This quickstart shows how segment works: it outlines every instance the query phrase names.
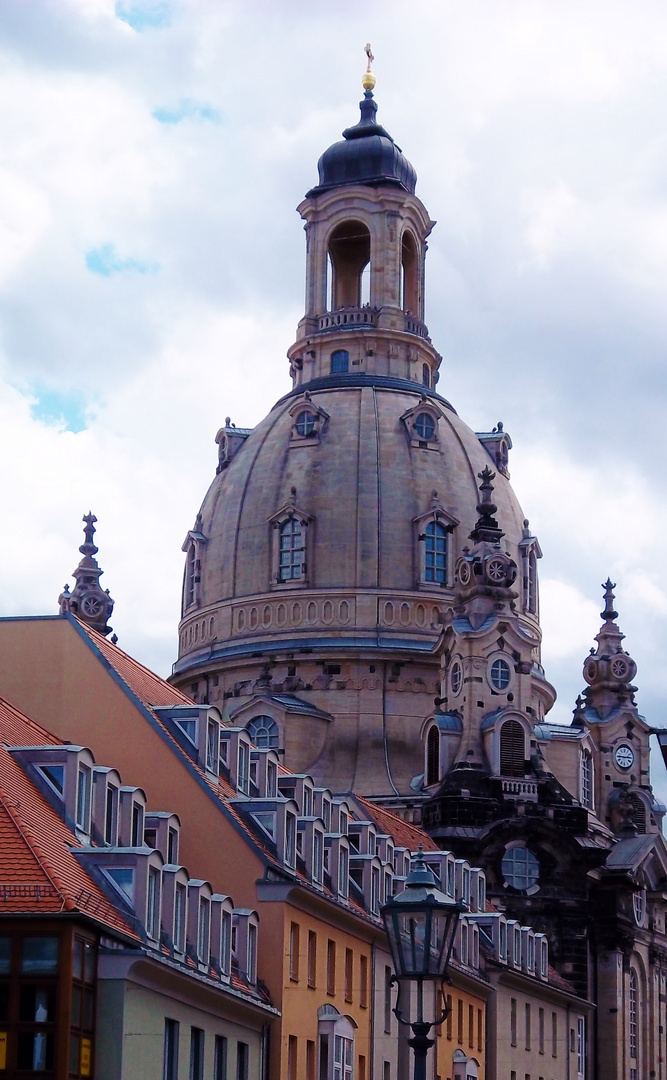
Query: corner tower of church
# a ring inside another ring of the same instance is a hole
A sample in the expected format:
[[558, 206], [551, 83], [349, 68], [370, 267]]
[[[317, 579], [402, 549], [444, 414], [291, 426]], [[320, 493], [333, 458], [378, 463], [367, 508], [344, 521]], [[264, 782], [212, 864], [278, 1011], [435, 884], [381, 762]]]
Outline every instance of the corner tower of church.
[[[434, 223], [416, 194], [416, 171], [377, 118], [373, 73], [366, 71], [360, 117], [319, 159], [319, 179], [298, 208], [306, 224], [306, 306], [288, 355], [292, 387], [255, 429], [236, 427], [228, 417], [217, 435], [218, 470], [184, 545], [186, 561], [178, 657], [171, 680], [199, 701], [216, 702], [228, 724], [247, 728], [257, 744], [282, 748], [287, 765], [335, 791], [358, 791], [416, 817], [425, 796], [423, 738], [444, 694], [439, 643], [456, 601], [457, 566], [468, 557], [470, 535], [478, 524], [479, 474], [494, 470], [493, 500], [500, 527], [492, 545], [496, 557], [513, 567], [512, 615], [533, 664], [539, 665], [540, 636], [536, 565], [540, 552], [509, 484], [508, 457], [512, 442], [500, 423], [487, 433], [474, 434], [442, 394], [441, 358], [429, 339], [424, 309], [426, 243]], [[536, 722], [553, 699], [550, 688], [535, 699]], [[512, 688], [493, 689], [500, 705], [513, 701]]]

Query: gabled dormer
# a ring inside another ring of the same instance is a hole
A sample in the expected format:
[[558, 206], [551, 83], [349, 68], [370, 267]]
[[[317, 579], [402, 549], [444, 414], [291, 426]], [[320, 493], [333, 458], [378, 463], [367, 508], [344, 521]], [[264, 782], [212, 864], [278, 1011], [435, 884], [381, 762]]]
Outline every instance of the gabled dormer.
[[116, 846], [118, 842], [120, 790], [122, 783], [120, 775], [115, 769], [102, 766], [94, 766], [93, 771], [92, 802], [92, 835], [95, 843]]
[[197, 705], [193, 703], [166, 707], [154, 707], [154, 711], [165, 724], [182, 749], [206, 771], [213, 778], [217, 778], [219, 772], [221, 713], [215, 706], [205, 705]]
[[153, 812], [145, 814], [144, 827], [144, 840], [147, 845], [160, 851], [166, 864], [177, 864], [179, 859], [180, 834], [181, 824], [180, 819], [177, 814], [166, 812]]
[[91, 838], [92, 782], [93, 778], [94, 758], [90, 750], [82, 746], [48, 744], [43, 746], [21, 747], [8, 747], [8, 751], [19, 763], [49, 802], [82, 843], [89, 843]]

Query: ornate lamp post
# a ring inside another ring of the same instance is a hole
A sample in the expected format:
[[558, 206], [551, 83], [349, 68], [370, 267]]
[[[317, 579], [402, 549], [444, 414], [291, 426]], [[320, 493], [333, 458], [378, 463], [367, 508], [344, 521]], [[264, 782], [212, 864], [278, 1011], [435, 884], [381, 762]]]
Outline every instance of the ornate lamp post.
[[437, 889], [434, 877], [424, 861], [420, 844], [419, 855], [406, 879], [404, 891], [388, 900], [380, 911], [388, 938], [395, 970], [392, 981], [416, 985], [417, 1015], [414, 1021], [406, 1020], [397, 1005], [394, 1011], [398, 1021], [411, 1027], [413, 1035], [408, 1041], [414, 1052], [414, 1080], [426, 1080], [426, 1065], [427, 1053], [435, 1040], [429, 1037], [430, 1030], [443, 1022], [448, 1014], [443, 993], [443, 1008], [440, 1016], [432, 1021], [424, 1020], [424, 982], [444, 983], [459, 916], [466, 906], [461, 902], [455, 901]]

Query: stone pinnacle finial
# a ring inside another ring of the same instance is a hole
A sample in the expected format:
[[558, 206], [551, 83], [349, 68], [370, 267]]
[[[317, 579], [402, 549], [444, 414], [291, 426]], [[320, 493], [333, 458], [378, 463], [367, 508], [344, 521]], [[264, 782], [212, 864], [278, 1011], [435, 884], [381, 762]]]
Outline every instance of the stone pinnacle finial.
[[60, 615], [72, 613], [106, 637], [112, 629], [107, 622], [114, 608], [114, 602], [107, 591], [101, 588], [99, 578], [103, 572], [95, 559], [98, 549], [93, 540], [97, 518], [90, 511], [82, 519], [85, 525], [84, 532], [84, 543], [78, 548], [83, 556], [73, 574], [76, 581], [75, 588], [71, 592], [66, 584], [59, 598], [59, 611]]
[[484, 470], [477, 475], [482, 482], [479, 487], [481, 494], [481, 499], [476, 508], [481, 518], [492, 518], [497, 510], [497, 506], [491, 502], [491, 496], [494, 489], [491, 481], [495, 479], [496, 475], [487, 465]]
[[372, 95], [372, 91], [376, 84], [376, 77], [372, 70], [371, 65], [374, 60], [374, 56], [372, 52], [370, 43], [365, 44], [365, 51], [367, 58], [367, 67], [362, 79], [362, 86], [367, 94]]
[[613, 603], [615, 596], [613, 590], [617, 585], [611, 582], [609, 576], [606, 581], [602, 586], [604, 593], [604, 600], [605, 604], [604, 611], [600, 613], [602, 618], [609, 622], [617, 619], [618, 614], [613, 607]]

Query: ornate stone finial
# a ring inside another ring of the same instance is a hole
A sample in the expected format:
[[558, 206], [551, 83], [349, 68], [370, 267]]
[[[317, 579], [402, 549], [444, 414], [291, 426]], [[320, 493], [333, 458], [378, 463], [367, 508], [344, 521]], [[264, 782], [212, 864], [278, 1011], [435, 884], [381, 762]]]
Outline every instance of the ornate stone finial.
[[292, 486], [290, 490], [293, 502], [297, 503], [296, 502], [297, 494], [297, 490], [296, 486]]
[[107, 591], [101, 588], [99, 578], [103, 572], [94, 557], [99, 551], [93, 540], [97, 518], [90, 512], [82, 518], [84, 523], [84, 542], [79, 549], [83, 557], [73, 573], [76, 583], [72, 592], [66, 584], [59, 598], [59, 614], [73, 614], [105, 636], [109, 634], [112, 629], [107, 622], [114, 608], [114, 602]]
[[372, 91], [376, 84], [376, 78], [372, 70], [371, 65], [374, 60], [374, 56], [372, 52], [370, 43], [365, 44], [365, 51], [367, 58], [367, 67], [362, 79], [362, 85], [367, 94], [371, 95]]
[[98, 519], [90, 511], [83, 518], [85, 525], [84, 533], [85, 539], [84, 543], [79, 547], [79, 551], [84, 555], [88, 555], [93, 556], [98, 553], [98, 549], [95, 545], [93, 539], [95, 531], [94, 526]]
[[613, 607], [613, 602], [615, 598], [613, 591], [617, 585], [611, 582], [609, 576], [606, 582], [602, 585], [605, 604], [604, 611], [600, 613], [602, 618], [609, 622], [617, 619], [618, 614]]
[[480, 499], [476, 508], [479, 514], [479, 518], [470, 538], [477, 543], [484, 541], [494, 543], [498, 543], [504, 534], [494, 517], [498, 507], [492, 502], [491, 498], [494, 488], [492, 482], [497, 475], [486, 465], [477, 477], [482, 481], [479, 487], [480, 493]]
[[230, 426], [231, 422], [231, 418], [228, 415], [225, 419], [224, 425], [226, 428]]

